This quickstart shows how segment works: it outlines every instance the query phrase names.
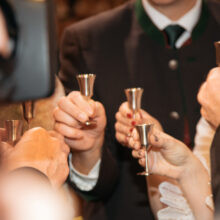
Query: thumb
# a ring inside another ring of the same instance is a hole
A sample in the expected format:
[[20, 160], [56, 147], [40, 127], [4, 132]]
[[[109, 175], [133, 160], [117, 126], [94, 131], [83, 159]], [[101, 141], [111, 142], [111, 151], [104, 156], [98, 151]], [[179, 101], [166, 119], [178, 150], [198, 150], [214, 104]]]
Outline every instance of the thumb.
[[182, 145], [182, 143], [176, 139], [169, 135], [161, 131], [157, 128], [153, 127], [150, 133], [149, 141], [151, 145], [158, 148], [162, 148], [164, 150], [171, 150], [175, 148], [179, 145]]

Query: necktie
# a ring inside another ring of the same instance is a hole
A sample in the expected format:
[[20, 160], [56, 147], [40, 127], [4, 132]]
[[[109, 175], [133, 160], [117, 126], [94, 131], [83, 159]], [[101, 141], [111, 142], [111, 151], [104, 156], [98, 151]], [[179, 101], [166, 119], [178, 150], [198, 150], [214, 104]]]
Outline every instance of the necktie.
[[185, 30], [185, 29], [178, 25], [171, 25], [167, 26], [164, 30], [166, 34], [168, 39], [168, 43], [171, 48], [174, 49], [175, 49], [175, 44], [177, 40]]

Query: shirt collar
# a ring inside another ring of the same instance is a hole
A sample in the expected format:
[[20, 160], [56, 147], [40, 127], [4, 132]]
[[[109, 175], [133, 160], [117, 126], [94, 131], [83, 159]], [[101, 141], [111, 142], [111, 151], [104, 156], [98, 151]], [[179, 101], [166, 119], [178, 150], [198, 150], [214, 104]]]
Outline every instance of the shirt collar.
[[199, 19], [201, 11], [202, 4], [202, 0], [197, 0], [197, 1], [193, 8], [178, 20], [174, 21], [173, 21], [157, 10], [147, 1], [149, 0], [142, 0], [142, 3], [145, 11], [148, 15], [152, 21], [159, 30], [163, 30], [165, 28], [169, 25], [173, 24], [177, 24], [181, 26], [187, 30], [190, 34], [197, 23]]

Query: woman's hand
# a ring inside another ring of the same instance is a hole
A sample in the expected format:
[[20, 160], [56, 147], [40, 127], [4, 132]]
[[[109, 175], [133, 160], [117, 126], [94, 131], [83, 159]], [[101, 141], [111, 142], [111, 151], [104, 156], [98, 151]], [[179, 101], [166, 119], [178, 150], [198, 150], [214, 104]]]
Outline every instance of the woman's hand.
[[[123, 102], [115, 116], [116, 118], [115, 128], [116, 132], [116, 138], [122, 145], [135, 149], [139, 149], [140, 147], [139, 145], [135, 146], [133, 143], [133, 139], [129, 137], [131, 137], [132, 133], [135, 129], [134, 129], [136, 124], [147, 123], [152, 124], [160, 130], [162, 130], [162, 127], [158, 121], [144, 110], [140, 110], [134, 114], [128, 105], [128, 102]], [[137, 135], [136, 138], [135, 140], [137, 140]]]
[[[198, 159], [194, 155], [190, 149], [184, 144], [180, 141], [174, 138], [155, 128], [153, 128], [150, 133], [148, 137], [150, 146], [148, 152], [148, 161], [149, 169], [150, 173], [162, 175], [179, 180], [183, 179], [187, 175], [195, 168], [202, 167], [202, 165]], [[140, 165], [144, 167], [145, 165], [145, 156], [144, 149], [140, 149], [140, 144], [138, 135], [136, 131], [134, 131], [131, 139], [133, 139], [132, 143], [138, 150], [133, 150], [132, 153], [133, 157], [138, 159]]]

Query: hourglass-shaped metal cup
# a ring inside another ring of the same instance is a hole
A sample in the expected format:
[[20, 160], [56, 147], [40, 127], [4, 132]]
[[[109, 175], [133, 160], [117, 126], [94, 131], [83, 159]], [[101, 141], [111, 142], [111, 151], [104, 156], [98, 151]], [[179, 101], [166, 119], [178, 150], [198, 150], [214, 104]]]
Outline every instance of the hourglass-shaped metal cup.
[[126, 95], [129, 106], [129, 108], [134, 112], [133, 117], [135, 117], [135, 113], [136, 113], [140, 110], [141, 106], [141, 102], [143, 91], [144, 91], [143, 88], [127, 88], [129, 89], [125, 89], [125, 95]]
[[[95, 82], [96, 75], [94, 74], [80, 74], [76, 76], [79, 86], [81, 94], [83, 95], [85, 99], [89, 100], [93, 95], [94, 82]], [[86, 127], [87, 126], [96, 125], [96, 122], [92, 120], [88, 120], [90, 121], [85, 122]]]
[[14, 145], [18, 142], [21, 137], [23, 133], [23, 121], [21, 120], [7, 120], [4, 122], [4, 126], [6, 130], [7, 141], [6, 142], [12, 145]]
[[25, 120], [26, 120], [28, 125], [28, 130], [29, 128], [30, 121], [34, 118], [34, 102], [32, 101], [27, 101], [22, 103], [23, 111], [23, 116]]
[[148, 135], [151, 130], [151, 129], [153, 125], [154, 124], [140, 124], [135, 126], [137, 131], [138, 132], [141, 144], [145, 149], [145, 171], [137, 174], [139, 175], [143, 175], [147, 176], [149, 175], [148, 162], [148, 154], [147, 156], [148, 152], [147, 153], [149, 144], [148, 139]]
[[213, 43], [215, 44], [216, 52], [216, 62], [217, 66], [219, 66], [220, 68], [220, 41]]

